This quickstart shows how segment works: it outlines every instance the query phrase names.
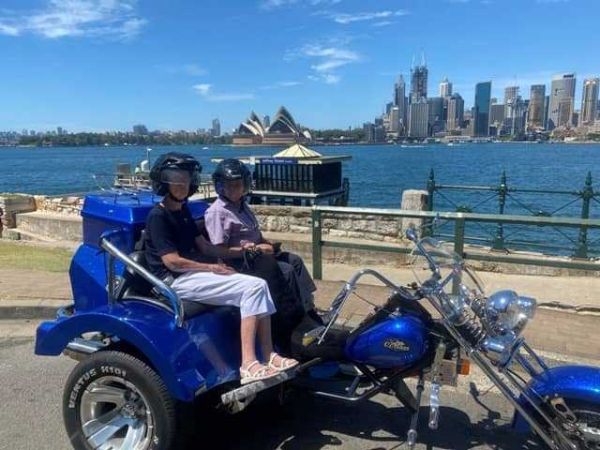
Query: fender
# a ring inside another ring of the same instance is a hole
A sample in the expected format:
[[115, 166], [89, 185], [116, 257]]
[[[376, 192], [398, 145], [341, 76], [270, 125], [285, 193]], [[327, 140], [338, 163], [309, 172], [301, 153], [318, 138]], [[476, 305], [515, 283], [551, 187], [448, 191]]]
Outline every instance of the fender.
[[[531, 380], [527, 386], [527, 392], [535, 397], [536, 394], [543, 398], [558, 396], [567, 399], [583, 401], [594, 404], [600, 404], [600, 368], [588, 366], [559, 366], [547, 370]], [[517, 431], [524, 432], [529, 431], [529, 425], [517, 411], [513, 418], [513, 426]], [[528, 410], [532, 409], [529, 403], [521, 396], [518, 402]]]
[[193, 400], [197, 392], [206, 388], [206, 380], [197, 368], [206, 366], [206, 361], [201, 361], [202, 355], [194, 344], [187, 327], [177, 329], [173, 324], [172, 315], [154, 306], [132, 301], [126, 304], [106, 305], [84, 313], [78, 313], [69, 317], [60, 317], [53, 321], [44, 322], [38, 327], [36, 335], [35, 353], [39, 355], [59, 355], [66, 347], [70, 341], [88, 332], [103, 332], [113, 335], [137, 348], [148, 360], [161, 377], [173, 397], [185, 401]]

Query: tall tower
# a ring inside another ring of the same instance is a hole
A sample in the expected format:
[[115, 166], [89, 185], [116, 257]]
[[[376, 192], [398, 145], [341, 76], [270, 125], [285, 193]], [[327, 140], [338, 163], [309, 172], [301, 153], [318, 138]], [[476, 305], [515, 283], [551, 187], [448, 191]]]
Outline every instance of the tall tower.
[[597, 113], [600, 83], [600, 78], [584, 79], [580, 123], [585, 124], [592, 124], [596, 119]]
[[487, 82], [476, 83], [475, 94], [475, 102], [473, 118], [474, 122], [474, 128], [473, 126], [474, 135], [483, 137], [489, 135], [489, 118], [491, 94], [491, 81]]
[[410, 103], [415, 103], [425, 101], [427, 97], [428, 70], [426, 65], [424, 53], [423, 55], [422, 53], [421, 62], [419, 65], [413, 65], [411, 69], [411, 82]]
[[407, 123], [407, 112], [406, 89], [406, 85], [402, 75], [400, 75], [397, 81], [394, 86], [394, 106], [398, 108], [398, 120], [401, 128], [405, 128]]
[[527, 126], [531, 129], [543, 129], [544, 125], [546, 89], [546, 85], [532, 85], [530, 91], [530, 99], [528, 111], [528, 121]]
[[550, 99], [547, 129], [551, 130], [557, 127], [571, 125], [574, 107], [576, 80], [575, 74], [563, 74], [554, 77], [551, 84]]
[[451, 96], [453, 92], [452, 91], [453, 87], [452, 83], [447, 79], [449, 78], [446, 78], [440, 83], [439, 88], [439, 96], [443, 98], [445, 98]]

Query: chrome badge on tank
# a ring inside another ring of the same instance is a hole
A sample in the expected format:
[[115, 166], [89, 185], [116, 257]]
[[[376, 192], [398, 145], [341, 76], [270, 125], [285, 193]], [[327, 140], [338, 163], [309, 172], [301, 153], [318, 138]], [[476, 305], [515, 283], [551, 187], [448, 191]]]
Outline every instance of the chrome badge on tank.
[[401, 352], [405, 352], [410, 351], [410, 348], [408, 344], [398, 339], [389, 339], [384, 342], [384, 347], [387, 349], [394, 351]]

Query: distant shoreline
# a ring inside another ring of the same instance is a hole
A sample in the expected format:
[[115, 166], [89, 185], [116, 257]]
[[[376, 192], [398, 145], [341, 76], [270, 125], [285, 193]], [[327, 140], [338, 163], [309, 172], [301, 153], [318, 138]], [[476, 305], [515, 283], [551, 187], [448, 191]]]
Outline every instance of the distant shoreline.
[[[451, 142], [419, 143], [378, 143], [356, 142], [341, 142], [339, 143], [318, 143], [306, 144], [311, 147], [329, 147], [352, 146], [377, 146], [400, 147], [447, 146]], [[570, 142], [558, 141], [546, 141], [542, 142], [530, 141], [519, 141], [479, 142], [452, 142], [454, 146], [491, 144], [532, 145], [548, 144], [555, 145], [600, 145], [600, 141], [574, 141]], [[108, 146], [88, 145], [51, 146], [45, 145], [41, 146], [35, 145], [0, 145], [0, 151], [4, 149], [42, 149], [65, 148], [89, 148], [102, 149], [130, 147], [137, 149], [142, 148], [147, 148], [150, 146], [143, 144], [130, 144], [128, 145], [112, 145]], [[282, 145], [244, 145], [222, 144], [214, 144], [207, 147], [229, 147], [237, 149], [252, 148], [282, 148]], [[198, 147], [202, 148], [208, 146], [201, 144], [159, 144], [150, 147]]]

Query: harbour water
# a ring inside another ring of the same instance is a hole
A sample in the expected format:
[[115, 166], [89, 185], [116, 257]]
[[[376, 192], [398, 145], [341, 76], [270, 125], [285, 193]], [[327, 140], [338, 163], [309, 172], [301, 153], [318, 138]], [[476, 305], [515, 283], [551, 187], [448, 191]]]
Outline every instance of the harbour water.
[[[452, 146], [439, 145], [417, 146], [318, 146], [313, 148], [326, 155], [349, 154], [353, 160], [344, 163], [344, 173], [351, 181], [350, 205], [354, 206], [375, 207], [399, 207], [401, 193], [404, 189], [425, 187], [430, 169], [434, 169], [436, 181], [443, 184], [498, 185], [502, 170], [506, 170], [509, 186], [523, 188], [578, 190], [582, 188], [587, 172], [600, 181], [600, 145], [519, 144], [468, 144]], [[146, 157], [145, 147], [29, 148], [0, 147], [0, 192], [21, 192], [51, 195], [92, 190], [111, 181], [117, 163], [127, 162], [134, 166]], [[250, 147], [211, 146], [204, 150], [202, 146], [184, 146], [180, 147], [154, 147], [151, 153], [151, 160], [164, 152], [175, 151], [190, 153], [201, 162], [204, 174], [211, 173], [214, 167], [211, 158], [256, 155], [270, 155], [278, 150], [272, 147]]]
[[[350, 179], [350, 206], [392, 208], [399, 208], [402, 191], [406, 189], [425, 189], [431, 168], [435, 171], [436, 184], [480, 185], [498, 186], [502, 170], [506, 171], [508, 187], [547, 190], [580, 191], [583, 187], [588, 170], [600, 188], [600, 145], [578, 145], [519, 143], [500, 144], [486, 143], [482, 144], [407, 146], [362, 146], [358, 145], [316, 146], [316, 150], [325, 155], [349, 154], [353, 159], [344, 163], [344, 175]], [[133, 167], [146, 157], [146, 147], [120, 147], [46, 148], [22, 148], [0, 147], [0, 192], [19, 192], [50, 195], [86, 192], [111, 185], [117, 163], [128, 162]], [[514, 194], [507, 199], [506, 213], [530, 215], [533, 210], [549, 214], [562, 207], [556, 214], [580, 217], [582, 201], [575, 196], [557, 196], [541, 194]], [[210, 158], [258, 155], [271, 155], [280, 149], [272, 147], [183, 146], [179, 147], [153, 147], [150, 160], [167, 151], [179, 151], [192, 154], [201, 162], [204, 174], [211, 174], [214, 166]], [[498, 201], [492, 192], [443, 191], [434, 197], [436, 210], [456, 210], [457, 206], [475, 207], [474, 212], [498, 213]], [[591, 206], [591, 217], [600, 217], [600, 203], [594, 200]], [[473, 230], [473, 234], [492, 236], [492, 229], [485, 233], [481, 230]], [[570, 230], [568, 234], [575, 239], [577, 230]], [[532, 239], [532, 232], [525, 233]], [[559, 233], [557, 239], [564, 240]]]

